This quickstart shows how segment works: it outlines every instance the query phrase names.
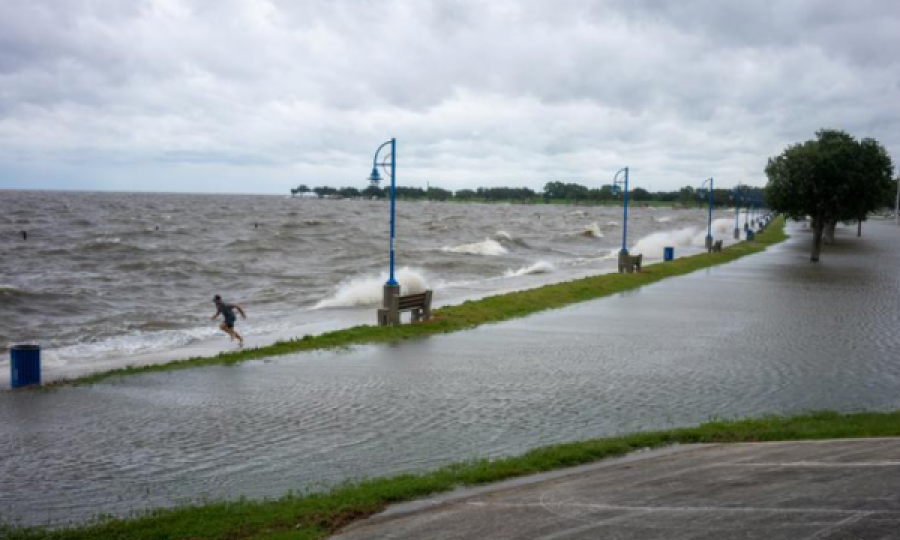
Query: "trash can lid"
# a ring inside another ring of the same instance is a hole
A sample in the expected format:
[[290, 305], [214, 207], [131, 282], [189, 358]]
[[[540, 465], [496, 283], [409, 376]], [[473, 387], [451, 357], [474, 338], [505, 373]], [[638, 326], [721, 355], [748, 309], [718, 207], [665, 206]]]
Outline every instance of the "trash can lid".
[[15, 345], [11, 347], [11, 350], [38, 350], [41, 348], [37, 345], [31, 344], [23, 344], [19, 345]]

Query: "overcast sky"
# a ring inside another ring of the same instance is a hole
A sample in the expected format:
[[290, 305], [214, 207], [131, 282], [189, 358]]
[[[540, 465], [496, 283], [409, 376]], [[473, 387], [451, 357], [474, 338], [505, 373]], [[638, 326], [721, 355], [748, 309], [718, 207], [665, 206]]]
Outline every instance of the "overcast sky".
[[540, 188], [550, 179], [604, 185], [620, 167], [630, 166], [632, 185], [654, 190], [675, 189], [714, 176], [722, 188], [740, 182], [763, 185], [765, 160], [825, 126], [879, 139], [897, 161], [900, 153], [900, 2], [880, 0], [665, 1], [511, 0], [316, 0], [0, 0], [0, 188], [88, 189], [284, 193], [297, 184], [365, 187], [374, 151], [385, 139], [398, 138], [398, 184], [451, 188], [510, 185]]

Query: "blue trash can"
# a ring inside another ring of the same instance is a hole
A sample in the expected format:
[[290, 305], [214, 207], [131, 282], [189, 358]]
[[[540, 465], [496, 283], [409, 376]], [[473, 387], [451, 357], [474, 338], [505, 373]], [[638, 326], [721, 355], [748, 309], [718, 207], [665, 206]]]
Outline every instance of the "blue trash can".
[[15, 345], [10, 349], [11, 387], [16, 388], [31, 385], [40, 385], [41, 380], [40, 369], [40, 347], [37, 345]]
[[664, 257], [664, 261], [670, 261], [674, 260], [674, 247], [664, 247], [664, 254], [663, 252]]
[[746, 239], [752, 241], [755, 239], [755, 234], [753, 230], [749, 230], [749, 228], [746, 233]]

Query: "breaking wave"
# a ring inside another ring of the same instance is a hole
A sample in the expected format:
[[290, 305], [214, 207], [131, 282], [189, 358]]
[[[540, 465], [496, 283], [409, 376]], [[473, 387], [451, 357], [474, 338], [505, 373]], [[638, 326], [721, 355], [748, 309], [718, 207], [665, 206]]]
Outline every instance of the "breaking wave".
[[515, 270], [510, 269], [505, 272], [504, 277], [516, 277], [528, 275], [552, 273], [556, 269], [553, 264], [545, 261], [539, 261], [531, 265]]
[[[388, 273], [383, 273], [377, 276], [358, 276], [346, 280], [337, 286], [332, 296], [318, 302], [314, 307], [322, 308], [368, 306], [378, 305], [383, 300], [383, 287], [388, 278]], [[395, 277], [400, 284], [402, 294], [411, 294], [423, 292], [428, 289], [428, 282], [422, 271], [404, 267], [397, 272]]]
[[604, 236], [600, 229], [599, 224], [595, 222], [585, 227], [581, 234], [586, 237], [603, 238]]
[[447, 252], [468, 254], [477, 255], [483, 255], [494, 256], [506, 254], [509, 251], [499, 242], [491, 238], [487, 238], [482, 242], [463, 244], [452, 247], [443, 246], [442, 251]]

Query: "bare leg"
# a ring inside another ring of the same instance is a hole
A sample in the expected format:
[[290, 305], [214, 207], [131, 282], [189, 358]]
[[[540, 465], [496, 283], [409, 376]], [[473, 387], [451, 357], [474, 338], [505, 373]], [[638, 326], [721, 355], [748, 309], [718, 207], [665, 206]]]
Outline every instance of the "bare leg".
[[226, 323], [224, 323], [224, 322], [220, 324], [220, 329], [224, 332], [230, 336], [230, 340], [233, 341], [235, 340], [235, 333], [232, 328], [229, 328]]
[[239, 347], [243, 347], [243, 338], [236, 330], [232, 329], [231, 330], [234, 336], [238, 339], [239, 343]]

